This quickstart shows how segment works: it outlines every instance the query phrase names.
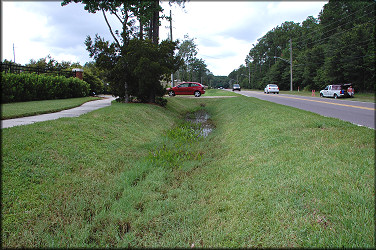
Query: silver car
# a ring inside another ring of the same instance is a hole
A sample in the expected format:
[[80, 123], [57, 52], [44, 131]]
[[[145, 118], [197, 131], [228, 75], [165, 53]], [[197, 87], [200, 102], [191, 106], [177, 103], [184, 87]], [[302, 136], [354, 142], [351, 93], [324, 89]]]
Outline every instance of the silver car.
[[275, 95], [275, 93], [279, 94], [279, 89], [277, 85], [275, 84], [269, 84], [265, 87], [264, 92], [264, 93], [268, 94], [270, 93], [274, 93]]
[[231, 90], [235, 91], [236, 90], [241, 91], [241, 88], [239, 84], [233, 84], [233, 89]]

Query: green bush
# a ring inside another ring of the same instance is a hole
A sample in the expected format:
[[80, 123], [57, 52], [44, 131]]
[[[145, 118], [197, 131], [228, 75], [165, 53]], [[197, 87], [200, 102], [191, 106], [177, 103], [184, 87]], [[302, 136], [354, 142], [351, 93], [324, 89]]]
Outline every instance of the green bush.
[[38, 75], [35, 73], [28, 73], [14, 74], [2, 72], [1, 74], [2, 96], [2, 103], [17, 102], [40, 100], [56, 99], [60, 99], [89, 96], [90, 85], [84, 81], [77, 78], [67, 78], [63, 76], [56, 76]]
[[83, 74], [83, 80], [89, 84], [90, 86], [90, 94], [92, 94], [94, 92], [98, 94], [98, 93], [102, 93], [104, 88], [104, 85], [100, 79], [92, 73], [89, 69], [85, 69], [84, 73]]

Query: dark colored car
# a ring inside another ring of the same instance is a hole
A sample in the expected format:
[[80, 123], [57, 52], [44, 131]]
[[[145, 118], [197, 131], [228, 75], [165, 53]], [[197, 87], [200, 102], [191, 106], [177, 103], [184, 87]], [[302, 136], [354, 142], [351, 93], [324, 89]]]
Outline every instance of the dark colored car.
[[231, 90], [235, 91], [236, 90], [241, 91], [241, 88], [239, 84], [233, 84], [233, 89]]
[[204, 86], [199, 83], [195, 82], [184, 82], [172, 88], [167, 88], [167, 92], [169, 96], [182, 95], [194, 95], [195, 97], [199, 97], [203, 94], [205, 94], [205, 91]]

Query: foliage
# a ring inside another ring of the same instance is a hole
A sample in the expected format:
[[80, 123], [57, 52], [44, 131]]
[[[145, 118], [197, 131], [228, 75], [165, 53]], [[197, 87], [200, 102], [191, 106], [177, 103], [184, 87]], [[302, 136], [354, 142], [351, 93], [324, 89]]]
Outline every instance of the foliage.
[[197, 46], [194, 41], [194, 38], [190, 39], [188, 35], [184, 35], [185, 40], [181, 44], [178, 49], [177, 55], [181, 57], [184, 62], [177, 72], [177, 76], [179, 80], [184, 81], [188, 81], [199, 82], [205, 85], [209, 85], [213, 79], [213, 75], [207, 68], [207, 66], [204, 60], [196, 57], [198, 50]]
[[231, 72], [228, 77], [228, 82], [226, 86], [229, 86], [226, 88], [231, 88], [233, 84], [238, 83], [243, 88], [251, 88], [250, 84], [249, 83], [249, 69], [243, 65], [240, 65], [238, 69]]
[[211, 84], [209, 86], [213, 88], [217, 88], [221, 87], [226, 88], [230, 88], [229, 81], [229, 80], [228, 76], [213, 76], [213, 78], [211, 80]]
[[301, 23], [286, 22], [276, 27], [260, 38], [250, 51], [245, 61], [251, 72], [251, 87], [261, 89], [268, 83], [277, 83], [283, 89], [287, 90], [290, 85], [290, 67], [289, 63], [290, 57], [290, 38], [292, 42], [293, 70], [293, 89], [303, 89], [307, 86], [311, 89], [319, 90], [328, 84], [352, 83], [357, 91], [374, 91], [375, 81], [375, 23], [374, 14], [376, 3], [372, 1], [334, 1], [327, 2], [317, 19], [311, 16]]
[[173, 54], [176, 47], [176, 42], [164, 41], [158, 45], [154, 44], [149, 40], [144, 40], [132, 39], [126, 49], [127, 53], [123, 58], [128, 63], [127, 67], [131, 79], [135, 79], [134, 81], [129, 83], [130, 94], [138, 97], [143, 102], [154, 102], [156, 96], [163, 96], [165, 92], [160, 82], [162, 76], [167, 73], [171, 73], [179, 67], [180, 61], [179, 57], [174, 58]]
[[67, 78], [63, 76], [58, 76], [38, 75], [35, 73], [28, 73], [14, 74], [2, 72], [2, 103], [17, 102], [40, 100], [57, 99], [61, 99], [79, 97], [88, 96], [90, 85], [84, 81], [77, 78]]
[[104, 84], [103, 83], [97, 76], [92, 73], [90, 69], [85, 69], [83, 73], [83, 80], [89, 84], [90, 85], [90, 89], [89, 93], [91, 94], [96, 93], [96, 94], [101, 93], [103, 93], [104, 88]]
[[76, 68], [81, 68], [81, 65], [77, 62], [78, 63], [73, 63], [69, 61], [63, 61], [60, 63], [51, 57], [51, 55], [49, 55], [44, 58], [40, 58], [37, 62], [33, 59], [31, 59], [29, 63], [24, 66], [39, 68], [49, 70], [62, 70]]
[[[86, 0], [63, 0], [62, 6], [66, 5], [72, 2], [76, 3], [80, 2], [84, 4], [87, 11], [91, 13], [95, 13], [101, 10], [110, 32], [114, 40], [112, 43], [106, 41], [97, 34], [93, 40], [89, 35], [85, 41], [85, 44], [90, 54], [95, 60], [97, 66], [101, 69], [107, 71], [106, 78], [110, 84], [110, 89], [113, 95], [118, 96], [125, 102], [129, 102], [131, 94], [142, 102], [155, 102], [155, 97], [160, 96], [164, 94], [159, 81], [163, 74], [174, 70], [178, 65], [172, 65], [171, 62], [179, 62], [178, 58], [174, 57], [170, 50], [172, 47], [174, 50], [176, 45], [166, 46], [170, 49], [164, 49], [166, 43], [159, 45], [159, 20], [166, 17], [159, 14], [163, 11], [158, 0], [144, 1], [137, 0], [127, 1], [114, 1], [110, 2], [101, 0], [90, 1]], [[122, 26], [121, 33], [117, 30], [113, 31], [106, 17], [106, 12], [116, 16]], [[135, 42], [151, 54], [141, 54], [140, 47], [134, 46]], [[170, 1], [181, 5], [184, 1]], [[156, 59], [156, 55], [161, 56], [162, 60]], [[137, 65], [134, 65], [134, 59], [137, 59]], [[166, 60], [166, 56], [172, 57]], [[135, 41], [140, 39], [140, 43]], [[148, 34], [146, 37], [144, 31]]]

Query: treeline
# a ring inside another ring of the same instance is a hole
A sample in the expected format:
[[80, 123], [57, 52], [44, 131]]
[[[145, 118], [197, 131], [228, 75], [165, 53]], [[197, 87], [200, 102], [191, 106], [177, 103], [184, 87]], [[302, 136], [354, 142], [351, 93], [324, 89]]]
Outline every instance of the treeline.
[[246, 88], [263, 89], [266, 84], [273, 83], [278, 84], [281, 90], [290, 90], [290, 45], [292, 49], [293, 81], [293, 89], [318, 90], [330, 84], [352, 83], [357, 91], [365, 91], [370, 92], [374, 91], [375, 81], [375, 1], [337, 1], [330, 1], [324, 6], [317, 19], [311, 16], [301, 23], [286, 22], [276, 27], [260, 38], [250, 51], [245, 60], [246, 65], [242, 65], [236, 70], [230, 73], [229, 78], [238, 79], [241, 85]]

